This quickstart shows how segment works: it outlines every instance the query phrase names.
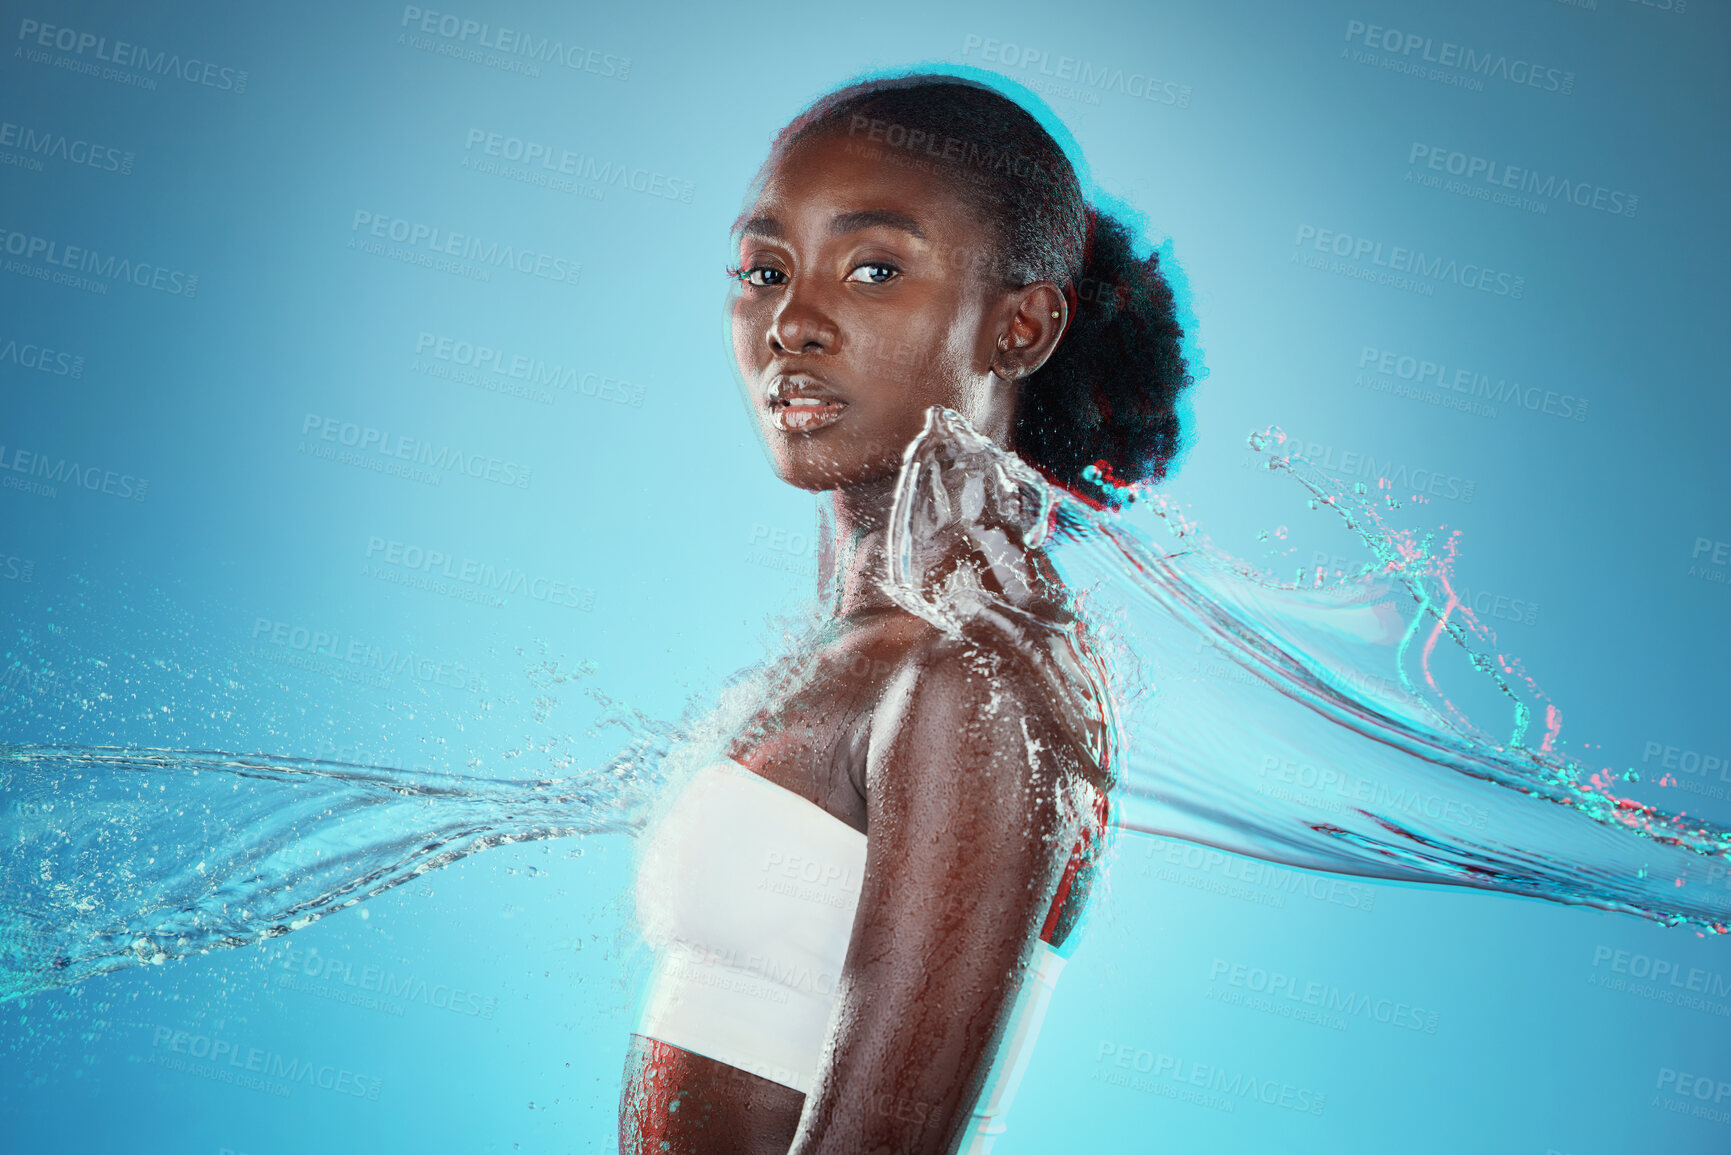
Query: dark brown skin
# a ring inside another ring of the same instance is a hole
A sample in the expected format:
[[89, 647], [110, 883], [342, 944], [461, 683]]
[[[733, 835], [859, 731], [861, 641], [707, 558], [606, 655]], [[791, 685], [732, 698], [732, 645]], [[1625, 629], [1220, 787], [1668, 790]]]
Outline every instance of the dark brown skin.
[[[951, 1151], [972, 1110], [1019, 983], [1084, 830], [1096, 821], [1106, 782], [1091, 752], [1098, 742], [1062, 714], [1030, 653], [1048, 642], [1033, 628], [983, 627], [952, 640], [881, 593], [884, 528], [902, 453], [934, 403], [961, 411], [982, 434], [1009, 445], [1017, 379], [1039, 367], [1055, 348], [1069, 314], [1062, 289], [1048, 281], [1008, 288], [957, 255], [989, 253], [994, 237], [939, 176], [863, 155], [844, 138], [818, 137], [804, 141], [772, 168], [742, 228], [741, 267], [747, 274], [732, 307], [735, 356], [779, 477], [806, 490], [833, 491], [839, 594], [813, 660], [788, 675], [730, 752], [745, 765], [868, 835], [864, 881], [824, 1063], [810, 1096], [668, 1044], [633, 1035], [621, 1104], [621, 1152], [899, 1155]], [[823, 427], [789, 432], [776, 418], [790, 394], [822, 398]]]

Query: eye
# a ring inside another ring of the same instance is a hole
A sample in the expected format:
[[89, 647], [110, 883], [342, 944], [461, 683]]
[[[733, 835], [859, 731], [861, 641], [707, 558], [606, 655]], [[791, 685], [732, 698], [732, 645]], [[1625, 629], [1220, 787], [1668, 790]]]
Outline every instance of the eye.
[[851, 282], [878, 284], [884, 284], [900, 275], [900, 270], [894, 266], [883, 262], [867, 262], [855, 267], [845, 280]]
[[757, 266], [729, 268], [727, 273], [737, 280], [755, 287], [774, 287], [785, 283], [787, 276], [783, 271], [770, 266], [756, 265]]

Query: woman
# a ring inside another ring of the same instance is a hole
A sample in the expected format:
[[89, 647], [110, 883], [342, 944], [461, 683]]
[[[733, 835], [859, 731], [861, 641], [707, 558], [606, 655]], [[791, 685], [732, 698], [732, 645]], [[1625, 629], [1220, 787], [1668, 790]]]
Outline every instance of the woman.
[[[662, 950], [643, 1022], [630, 1047], [620, 1112], [623, 1152], [915, 1152], [987, 1149], [1001, 1120], [1098, 864], [1110, 777], [1110, 709], [1059, 584], [1038, 549], [1045, 506], [983, 510], [968, 443], [974, 433], [1015, 452], [1050, 481], [1102, 501], [1092, 466], [1129, 480], [1159, 477], [1177, 446], [1176, 394], [1188, 383], [1171, 294], [1153, 258], [1136, 259], [1124, 226], [1087, 208], [1075, 170], [1050, 134], [1020, 106], [983, 85], [944, 76], [907, 76], [859, 84], [824, 97], [780, 134], [740, 224], [733, 352], [776, 473], [793, 486], [831, 493], [830, 614], [797, 660], [786, 663], [716, 760], [692, 777], [648, 843], [638, 891], [647, 933]], [[904, 450], [921, 435], [931, 484], [950, 487], [917, 542], [892, 544]], [[995, 609], [949, 627], [909, 605], [914, 590], [976, 589]]]

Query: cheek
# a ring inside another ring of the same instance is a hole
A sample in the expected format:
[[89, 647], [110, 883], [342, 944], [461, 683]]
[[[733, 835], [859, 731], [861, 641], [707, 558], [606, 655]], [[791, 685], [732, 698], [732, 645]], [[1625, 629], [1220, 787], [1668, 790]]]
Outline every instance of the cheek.
[[742, 370], [750, 368], [758, 362], [767, 351], [764, 347], [761, 322], [757, 320], [754, 310], [742, 298], [734, 301], [730, 308], [731, 331], [733, 352], [737, 363]]
[[925, 317], [903, 329], [898, 338], [900, 343], [894, 368], [898, 392], [904, 395], [903, 403], [916, 405], [923, 414], [924, 406], [937, 403], [951, 405], [973, 375], [972, 366], [975, 356], [973, 334], [950, 322], [952, 318]]
[[937, 309], [921, 309], [872, 318], [869, 328], [861, 325], [861, 338], [856, 343], [863, 369], [880, 376], [888, 389], [896, 394], [924, 395], [952, 374], [954, 365], [967, 358], [957, 358], [950, 317]]

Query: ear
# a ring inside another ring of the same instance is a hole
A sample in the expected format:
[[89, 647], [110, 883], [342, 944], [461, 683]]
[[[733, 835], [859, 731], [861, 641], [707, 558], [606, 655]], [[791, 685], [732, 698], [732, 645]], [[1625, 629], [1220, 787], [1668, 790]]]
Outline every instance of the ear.
[[1041, 367], [1056, 349], [1070, 319], [1070, 307], [1063, 289], [1054, 282], [1047, 280], [1034, 282], [1011, 292], [1004, 303], [1001, 322], [991, 360], [991, 372], [1002, 381], [1013, 382], [1029, 375]]

